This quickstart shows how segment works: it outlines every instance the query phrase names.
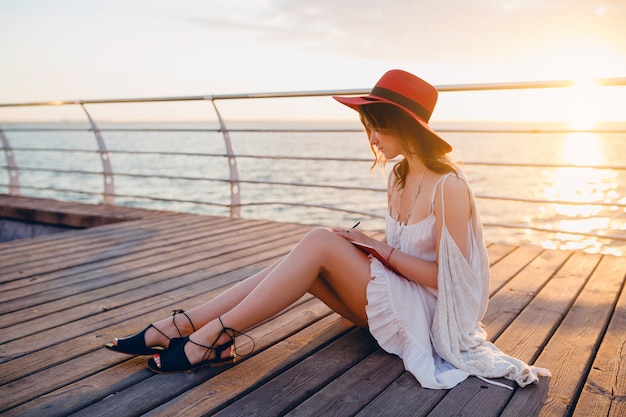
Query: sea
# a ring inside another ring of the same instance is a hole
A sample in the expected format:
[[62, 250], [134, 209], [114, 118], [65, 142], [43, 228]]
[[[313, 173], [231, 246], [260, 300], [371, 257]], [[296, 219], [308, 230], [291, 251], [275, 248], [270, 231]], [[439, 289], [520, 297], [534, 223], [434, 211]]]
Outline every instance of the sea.
[[[386, 177], [393, 160], [384, 172], [372, 167], [373, 158], [366, 139], [358, 123], [343, 121], [281, 121], [245, 122], [230, 122], [228, 135], [236, 157], [234, 164], [227, 159], [224, 137], [215, 123], [99, 123], [100, 133], [107, 149], [114, 176], [115, 204], [223, 216], [230, 216], [230, 172], [235, 170], [240, 182], [241, 217], [328, 226], [352, 226], [359, 221], [361, 230], [384, 231]], [[621, 256], [626, 250], [626, 128], [615, 125], [600, 126], [593, 131], [572, 131], [561, 125], [543, 123], [441, 122], [433, 125], [454, 146], [452, 156], [466, 175], [476, 196], [488, 243], [529, 244], [553, 249], [576, 250]], [[85, 124], [68, 122], [63, 124], [29, 123], [1, 125], [18, 167], [22, 195], [101, 204], [103, 187], [102, 166], [94, 134]], [[0, 193], [8, 193], [8, 164], [0, 161]]]

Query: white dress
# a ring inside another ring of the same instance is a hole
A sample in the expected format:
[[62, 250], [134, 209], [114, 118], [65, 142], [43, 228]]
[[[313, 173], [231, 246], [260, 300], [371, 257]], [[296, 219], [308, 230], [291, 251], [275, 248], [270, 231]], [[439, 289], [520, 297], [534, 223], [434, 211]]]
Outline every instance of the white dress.
[[[437, 389], [450, 389], [471, 375], [486, 378], [504, 377], [515, 381], [521, 387], [537, 382], [540, 376], [550, 376], [550, 372], [546, 369], [529, 365], [500, 351], [496, 346], [489, 342], [480, 322], [486, 310], [489, 294], [489, 267], [486, 250], [482, 237], [482, 226], [474, 197], [469, 186], [471, 214], [468, 224], [468, 260], [464, 257], [447, 229], [444, 214], [439, 249], [438, 290], [420, 285], [398, 275], [383, 265], [378, 259], [371, 257], [371, 280], [367, 287], [367, 313], [369, 330], [383, 349], [400, 357], [406, 370], [412, 373], [423, 387]], [[453, 174], [446, 174], [441, 177], [433, 189], [430, 215], [416, 224], [404, 225], [396, 221], [387, 212], [386, 221], [387, 243], [399, 250], [415, 257], [432, 262], [436, 260], [436, 221], [433, 209], [437, 190], [445, 185], [445, 179]], [[441, 191], [442, 212], [445, 212], [445, 202]]]
[[[439, 357], [432, 345], [430, 330], [435, 312], [438, 290], [417, 284], [398, 275], [386, 267], [377, 258], [371, 257], [371, 280], [367, 288], [367, 296], [368, 304], [366, 308], [370, 332], [385, 351], [398, 355], [403, 361], [405, 369], [413, 374], [423, 387], [437, 389], [451, 388], [467, 378], [469, 374], [456, 368]], [[431, 212], [428, 217], [415, 224], [405, 225], [396, 221], [387, 212], [386, 221], [387, 243], [399, 250], [415, 257], [431, 262], [436, 260], [436, 241], [435, 216], [432, 209], [438, 184], [434, 189], [431, 199]]]

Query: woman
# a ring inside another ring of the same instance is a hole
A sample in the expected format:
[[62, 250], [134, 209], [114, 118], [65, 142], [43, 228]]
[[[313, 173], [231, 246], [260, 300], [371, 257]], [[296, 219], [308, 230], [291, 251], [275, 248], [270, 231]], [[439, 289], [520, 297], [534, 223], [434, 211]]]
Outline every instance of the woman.
[[[371, 332], [382, 348], [401, 357], [406, 368], [426, 388], [451, 388], [472, 374], [484, 377], [505, 377], [515, 380], [522, 386], [538, 381], [538, 375], [549, 375], [548, 370], [532, 367], [504, 354], [487, 341], [480, 324], [488, 300], [489, 272], [478, 211], [467, 181], [446, 156], [453, 148], [427, 125], [437, 100], [437, 89], [415, 76], [400, 70], [391, 70], [382, 77], [367, 97], [333, 97], [338, 101], [358, 111], [378, 165], [384, 166], [387, 160], [402, 156], [389, 176], [386, 224], [387, 241], [377, 241], [354, 228], [312, 229], [285, 258], [243, 281], [214, 299], [185, 313], [180, 310], [131, 337], [114, 341], [105, 346], [112, 350], [129, 354], [155, 354], [148, 364], [153, 371], [163, 373], [188, 371], [205, 366], [216, 366], [236, 361], [234, 339], [242, 331], [276, 314], [308, 292], [320, 299], [337, 313]], [[370, 255], [356, 247], [357, 243], [369, 246]]]

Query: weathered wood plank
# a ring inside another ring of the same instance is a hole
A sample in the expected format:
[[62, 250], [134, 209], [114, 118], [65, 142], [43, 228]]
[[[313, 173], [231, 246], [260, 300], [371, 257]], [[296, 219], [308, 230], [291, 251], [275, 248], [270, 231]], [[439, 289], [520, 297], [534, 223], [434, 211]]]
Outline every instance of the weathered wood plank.
[[[511, 290], [519, 294], [535, 295], [525, 308], [517, 313], [514, 319], [497, 340], [498, 346], [504, 351], [527, 362], [533, 362], [541, 348], [550, 338], [596, 268], [602, 256], [595, 254], [575, 253], [570, 257], [568, 252], [555, 252], [564, 256], [556, 256], [551, 264], [554, 269], [553, 275], [537, 292], [529, 287], [512, 286]], [[539, 272], [530, 270], [530, 273], [539, 275]], [[562, 259], [568, 259], [565, 263], [561, 265]], [[504, 314], [500, 309], [496, 315]], [[524, 275], [523, 280], [529, 279]]]
[[[549, 368], [553, 375], [549, 382], [547, 397], [539, 415], [544, 416], [568, 416], [573, 410], [576, 399], [585, 381], [593, 355], [599, 344], [604, 330], [613, 311], [613, 307], [624, 282], [624, 259], [604, 256], [574, 303], [537, 359], [536, 365]], [[516, 394], [518, 401], [532, 402], [524, 397], [536, 393], [520, 389]]]
[[[369, 403], [391, 383], [404, 373], [403, 364], [399, 358], [377, 349], [365, 359], [357, 364], [312, 396], [285, 415], [290, 416], [311, 416], [315, 415], [331, 417], [335, 416], [340, 417], [354, 415]], [[314, 360], [318, 363], [326, 358], [318, 354]], [[376, 346], [375, 341], [371, 340], [371, 344]], [[337, 396], [339, 392], [343, 393]]]
[[[101, 245], [95, 250], [83, 250], [80, 245], [68, 247], [50, 259], [43, 262], [66, 264], [62, 267], [49, 268], [34, 275], [27, 272], [19, 274], [28, 276], [11, 280], [0, 284], [0, 291], [6, 299], [15, 298], [12, 294], [20, 294], [19, 290], [27, 287], [30, 293], [38, 292], [38, 288], [48, 289], [54, 286], [62, 286], [74, 281], [73, 276], [95, 270], [100, 270], [122, 265], [126, 262], [157, 255], [163, 252], [167, 252], [169, 245], [178, 243], [179, 247], [186, 245], [192, 246], [195, 239], [176, 237], [178, 235], [167, 233], [167, 229], [162, 231], [170, 237], [166, 240], [155, 235], [152, 231], [145, 239], [131, 240], [122, 239], [123, 243], [119, 244], [114, 241], [106, 245]], [[67, 254], [72, 252], [80, 257], [78, 261], [68, 262]], [[202, 238], [202, 231], [200, 231], [198, 238]], [[152, 249], [152, 253], [146, 252]], [[259, 227], [255, 225], [253, 229]]]
[[[622, 286], [621, 294], [612, 316], [606, 333], [603, 339], [573, 414], [576, 417], [617, 417], [626, 415], [626, 291]], [[626, 265], [622, 259], [612, 258], [610, 260], [618, 264], [613, 270], [618, 274], [626, 274]]]
[[[531, 363], [535, 361], [543, 345], [548, 341], [593, 272], [601, 258], [599, 255], [575, 253], [545, 286], [527, 307], [506, 330], [498, 340], [500, 348], [521, 359]], [[538, 386], [530, 386], [523, 389], [516, 389], [515, 393], [503, 412], [502, 416], [536, 415], [546, 399], [548, 379], [541, 379]]]
[[511, 245], [499, 243], [491, 244], [486, 246], [488, 255], [489, 262], [492, 267], [503, 258], [513, 252], [518, 247]]
[[382, 417], [418, 417], [427, 415], [448, 392], [448, 390], [437, 390], [422, 388], [413, 375], [408, 372], [405, 372], [390, 385], [376, 398], [360, 411], [356, 416], [361, 417], [375, 416]]
[[124, 262], [119, 260], [104, 268], [97, 264], [94, 269], [90, 268], [78, 275], [61, 276], [52, 288], [47, 283], [35, 284], [40, 291], [35, 291], [32, 286], [26, 287], [25, 293], [16, 290], [3, 293], [7, 300], [0, 307], [0, 313], [6, 313], [52, 301], [62, 299], [78, 292], [84, 292], [108, 286], [129, 279], [128, 275], [134, 273], [136, 277], [144, 276], [161, 270], [172, 269], [176, 267], [225, 255], [235, 256], [236, 252], [241, 248], [245, 249], [257, 245], [271, 242], [275, 237], [264, 228], [257, 231], [251, 228], [248, 234], [248, 238], [242, 243], [240, 237], [230, 235], [225, 230], [223, 238], [218, 234], [212, 237], [208, 236], [202, 241], [192, 245], [185, 242], [174, 246], [160, 246], [142, 254], [135, 259]]
[[[485, 382], [475, 377], [470, 377], [450, 391], [435, 407], [428, 415], [430, 417], [444, 417], [455, 415], [479, 416], [484, 417], [498, 416], [503, 406], [511, 395], [511, 391], [505, 388], [496, 386]], [[506, 381], [498, 378], [497, 382], [510, 384], [510, 381]]]
[[490, 338], [496, 339], [521, 311], [526, 307], [545, 284], [565, 261], [570, 254], [565, 252], [544, 251], [530, 262], [526, 264], [524, 269], [499, 289], [497, 293], [492, 296], [489, 302], [487, 314], [483, 320], [483, 324]]
[[[358, 386], [364, 384], [362, 379], [346, 381], [344, 377], [358, 367], [366, 357], [379, 348], [367, 331], [357, 329], [327, 346], [281, 373], [219, 412], [214, 415], [222, 417], [229, 416], [254, 416], [283, 415], [309, 398], [313, 393], [330, 389], [334, 389], [336, 394], [338, 388], [330, 388], [341, 380], [350, 385], [342, 385], [341, 390], [345, 391], [347, 386], [354, 390], [358, 391]], [[386, 357], [376, 356], [382, 360], [379, 365], [386, 369]], [[317, 415], [330, 415], [323, 412]], [[368, 379], [367, 383], [373, 382]]]
[[[77, 412], [85, 408], [98, 409], [116, 408], [117, 397], [109, 403], [105, 403], [110, 396], [116, 396], [125, 389], [133, 390], [136, 384], [148, 384], [147, 380], [156, 376], [146, 366], [147, 357], [138, 357], [134, 358], [106, 351], [99, 345], [96, 349], [66, 362], [54, 368], [36, 374], [37, 378], [26, 378], [19, 383], [25, 387], [24, 392], [17, 390], [17, 395], [12, 399], [19, 406], [10, 410], [7, 415], [31, 415], [35, 416], [54, 405], [55, 415], [66, 415], [72, 412]], [[284, 314], [253, 329], [249, 333], [256, 341], [258, 351], [265, 349], [280, 340], [328, 315], [330, 311], [317, 300], [296, 303], [292, 309], [288, 309]], [[227, 368], [201, 371], [209, 378]], [[158, 391], [159, 380], [153, 380], [151, 384], [157, 384], [152, 388]], [[152, 398], [159, 404], [166, 399]], [[60, 402], [59, 398], [69, 397], [67, 402]], [[157, 317], [154, 313], [147, 317]], [[196, 298], [195, 303], [202, 302]], [[193, 383], [186, 388], [192, 388]], [[28, 384], [32, 382], [34, 386]]]
[[163, 216], [156, 219], [142, 219], [129, 221], [106, 227], [84, 229], [45, 236], [28, 241], [24, 240], [5, 242], [0, 245], [0, 260], [2, 264], [1, 270], [5, 273], [17, 265], [28, 262], [28, 263], [53, 257], [57, 254], [64, 254], [69, 249], [92, 250], [94, 245], [105, 246], [111, 242], [124, 243], [126, 239], [136, 240], [144, 236], [150, 237], [154, 235], [155, 230], [168, 230], [176, 231], [182, 228], [193, 230], [193, 225], [211, 222], [217, 224], [233, 221], [225, 218], [203, 218], [199, 216], [192, 217], [188, 216]]
[[[183, 227], [175, 222], [173, 224], [151, 225], [142, 220], [142, 224], [125, 225], [125, 230], [105, 237], [92, 235], [89, 230], [84, 232], [81, 239], [74, 242], [69, 246], [59, 245], [49, 250], [32, 251], [28, 258], [12, 264], [6, 265], [1, 271], [4, 281], [29, 278], [41, 274], [57, 271], [63, 271], [68, 268], [82, 265], [100, 260], [106, 260], [135, 247], [140, 251], [143, 244], [161, 246], [168, 240], [168, 229], [173, 233], [178, 230], [183, 229], [181, 233], [188, 229], [188, 233], [194, 230], [194, 224]], [[227, 223], [222, 227], [228, 227]]]
[[535, 247], [519, 247], [499, 261], [492, 265], [490, 269], [491, 275], [490, 291], [492, 295], [499, 290], [514, 276], [519, 272], [543, 251], [539, 248]]
[[152, 210], [115, 205], [102, 205], [81, 203], [33, 197], [15, 196], [4, 194], [0, 194], [0, 206], [8, 210], [13, 209], [20, 209], [28, 212], [28, 210], [34, 211], [32, 220], [39, 221], [37, 217], [40, 214], [44, 219], [47, 217], [54, 221], [56, 217], [50, 214], [58, 213], [57, 219], [63, 220], [63, 218], [82, 217], [95, 216], [101, 219], [95, 221], [100, 224], [105, 224], [106, 220], [111, 219], [120, 219], [124, 220], [136, 218], [144, 218], [157, 215], [164, 212], [159, 210]]
[[[242, 250], [236, 254], [228, 254], [211, 258], [206, 260], [163, 271], [155, 272], [147, 276], [149, 283], [142, 279], [128, 279], [106, 287], [80, 293], [66, 298], [62, 303], [58, 300], [37, 306], [37, 312], [30, 311], [26, 313], [28, 320], [22, 319], [5, 328], [3, 336], [7, 341], [17, 337], [23, 337], [54, 326], [59, 326], [71, 320], [76, 320], [153, 297], [162, 296], [181, 289], [188, 291], [189, 286], [197, 287], [198, 283], [232, 270], [244, 268], [248, 265], [261, 265], [275, 257], [279, 257], [285, 254], [299, 236], [286, 234], [280, 241], [272, 241], [272, 246], [262, 250], [257, 246]], [[2, 322], [9, 322], [16, 314], [1, 315]], [[45, 320], [39, 319], [45, 316]]]

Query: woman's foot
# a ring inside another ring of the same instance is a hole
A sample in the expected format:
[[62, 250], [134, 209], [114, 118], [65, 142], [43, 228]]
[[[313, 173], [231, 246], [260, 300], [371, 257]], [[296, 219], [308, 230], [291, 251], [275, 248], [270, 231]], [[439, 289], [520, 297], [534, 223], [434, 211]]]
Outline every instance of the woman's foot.
[[[202, 367], [215, 367], [235, 363], [239, 357], [236, 355], [235, 340], [235, 336], [243, 334], [230, 328], [225, 327], [222, 322], [221, 318], [218, 318], [222, 327], [212, 344], [208, 346], [186, 337], [174, 348], [160, 354], [156, 354], [148, 362], [149, 368], [155, 372], [160, 373], [170, 373], [189, 372]], [[193, 337], [200, 337], [194, 334]]]
[[[189, 316], [182, 310], [173, 310], [172, 316], [153, 324], [148, 325], [144, 330], [132, 336], [121, 339], [116, 338], [110, 343], [105, 344], [105, 347], [116, 352], [134, 355], [150, 355], [161, 352], [171, 347], [174, 342], [179, 340], [185, 335], [191, 334], [196, 330]], [[187, 319], [184, 324], [177, 322], [176, 317], [179, 314], [183, 314]]]

